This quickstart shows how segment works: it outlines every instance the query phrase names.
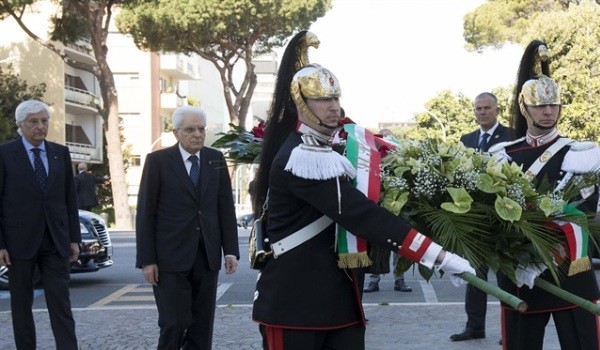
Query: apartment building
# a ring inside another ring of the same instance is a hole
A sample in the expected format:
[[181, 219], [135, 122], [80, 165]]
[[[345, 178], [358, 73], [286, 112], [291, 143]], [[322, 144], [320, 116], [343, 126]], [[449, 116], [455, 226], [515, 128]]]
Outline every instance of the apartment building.
[[[207, 112], [208, 118], [206, 145], [210, 146], [220, 133], [229, 130], [229, 116], [223, 94], [223, 88], [218, 71], [211, 63], [195, 55], [148, 52], [138, 49], [130, 36], [120, 33], [112, 23], [107, 41], [108, 51], [108, 63], [112, 70], [119, 98], [119, 113], [122, 125], [123, 149], [129, 161], [126, 177], [130, 207], [135, 207], [144, 160], [149, 152], [173, 145], [176, 141], [172, 133], [171, 114], [176, 108], [187, 104], [194, 99]], [[69, 66], [57, 55], [27, 36], [14, 20], [8, 18], [0, 22], [0, 63], [4, 66], [10, 63], [16, 73], [30, 84], [47, 83], [47, 90], [44, 101], [51, 105], [52, 116], [48, 139], [68, 146], [74, 163], [85, 161], [91, 163], [103, 163], [103, 121], [97, 109], [102, 105], [99, 84], [91, 69], [96, 63], [90, 44], [82, 39], [73, 45], [53, 44], [89, 70]], [[270, 103], [277, 71], [277, 55], [269, 54], [257, 58], [255, 62], [258, 82], [246, 123], [247, 130], [265, 118]], [[25, 16], [26, 23], [41, 39], [47, 39], [49, 14], [58, 11], [55, 3], [48, 1], [36, 2], [32, 11]], [[249, 198], [247, 194], [247, 185], [254, 175], [250, 166], [238, 166], [232, 173], [235, 200], [239, 212], [249, 211]], [[235, 76], [242, 80], [244, 71], [235, 71]], [[113, 15], [113, 20], [118, 14], [117, 8]]]
[[[31, 85], [44, 82], [48, 87], [43, 98], [50, 107], [52, 113], [48, 136], [48, 140], [67, 145], [71, 152], [71, 157], [74, 164], [83, 161], [90, 163], [101, 163], [103, 158], [103, 121], [98, 109], [101, 104], [101, 95], [98, 81], [91, 70], [96, 64], [90, 43], [83, 40], [66, 46], [56, 42], [52, 43], [57, 49], [63, 51], [73, 60], [77, 62], [78, 69], [64, 62], [57, 54], [30, 38], [10, 16], [0, 22], [0, 62], [5, 70], [10, 65], [14, 73]], [[56, 6], [50, 2], [36, 2], [31, 12], [23, 19], [28, 28], [43, 40], [48, 40], [48, 14], [56, 11]]]

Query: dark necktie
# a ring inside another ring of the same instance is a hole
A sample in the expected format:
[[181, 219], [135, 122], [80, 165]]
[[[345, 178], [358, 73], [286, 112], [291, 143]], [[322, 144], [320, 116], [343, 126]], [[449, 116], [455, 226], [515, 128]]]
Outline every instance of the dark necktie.
[[482, 150], [487, 144], [489, 136], [491, 136], [487, 133], [483, 133], [481, 137], [481, 139], [478, 146], [478, 149]]
[[40, 185], [43, 191], [44, 189], [45, 191], [47, 180], [47, 173], [43, 163], [40, 155], [41, 149], [39, 148], [32, 148], [31, 151], [33, 152], [34, 156], [34, 170], [36, 178]]
[[190, 169], [190, 177], [195, 186], [196, 184], [197, 186], [198, 182], [200, 173], [199, 172], [199, 159], [196, 155], [192, 155], [188, 157], [188, 159], [192, 164], [191, 168]]

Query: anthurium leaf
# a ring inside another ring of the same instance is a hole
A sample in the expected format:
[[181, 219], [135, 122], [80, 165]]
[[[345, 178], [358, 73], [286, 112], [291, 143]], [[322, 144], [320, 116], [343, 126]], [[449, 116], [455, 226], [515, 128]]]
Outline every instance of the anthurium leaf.
[[499, 217], [504, 220], [512, 222], [517, 221], [521, 218], [522, 210], [521, 206], [516, 202], [510, 198], [506, 197], [497, 196], [495, 203], [495, 208]]
[[464, 188], [447, 188], [447, 191], [450, 195], [453, 201], [454, 202], [446, 202], [441, 204], [441, 208], [448, 211], [455, 213], [467, 213], [471, 208], [471, 204], [473, 201], [472, 197], [469, 194]]
[[549, 216], [554, 213], [559, 212], [563, 208], [565, 203], [563, 201], [559, 201], [553, 200], [552, 199], [548, 197], [543, 197], [539, 202], [539, 206], [546, 216]]
[[481, 174], [477, 182], [477, 187], [482, 191], [488, 193], [496, 193], [505, 191], [505, 188], [498, 183], [495, 182], [493, 177], [488, 174]]
[[408, 200], [409, 196], [409, 191], [402, 191], [398, 188], [394, 187], [388, 187], [385, 192], [380, 205], [387, 209], [396, 215], [399, 215], [403, 207]]

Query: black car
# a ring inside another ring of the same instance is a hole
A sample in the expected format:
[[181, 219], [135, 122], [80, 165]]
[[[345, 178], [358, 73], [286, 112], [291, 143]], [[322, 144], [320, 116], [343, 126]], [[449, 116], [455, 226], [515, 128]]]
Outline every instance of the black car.
[[[89, 211], [79, 210], [79, 216], [81, 236], [79, 259], [75, 262], [71, 264], [71, 273], [95, 272], [102, 268], [105, 268], [113, 265], [112, 256], [113, 248], [105, 221], [98, 215]], [[0, 267], [0, 289], [8, 289], [9, 278], [8, 275], [9, 266]], [[34, 284], [40, 283], [41, 277], [37, 269], [34, 276]]]

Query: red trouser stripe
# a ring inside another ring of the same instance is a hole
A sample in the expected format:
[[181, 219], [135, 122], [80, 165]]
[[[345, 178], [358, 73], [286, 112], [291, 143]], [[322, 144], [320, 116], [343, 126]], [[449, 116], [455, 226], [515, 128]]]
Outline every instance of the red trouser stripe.
[[268, 350], [284, 350], [283, 343], [283, 328], [277, 327], [265, 326], [265, 330], [267, 338]]

